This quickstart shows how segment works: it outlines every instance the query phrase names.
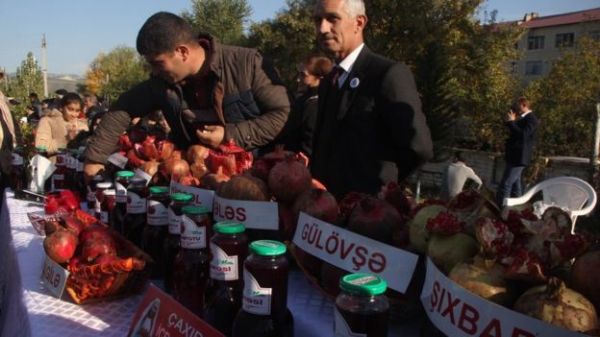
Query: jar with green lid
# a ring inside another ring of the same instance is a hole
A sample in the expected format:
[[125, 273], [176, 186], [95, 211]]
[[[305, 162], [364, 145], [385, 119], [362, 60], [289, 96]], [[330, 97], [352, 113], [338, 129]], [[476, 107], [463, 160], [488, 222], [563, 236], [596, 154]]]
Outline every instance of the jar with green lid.
[[147, 202], [146, 225], [142, 234], [141, 248], [153, 258], [154, 262], [152, 270], [152, 278], [157, 278], [161, 279], [165, 277], [165, 262], [163, 254], [163, 248], [168, 232], [168, 214], [167, 210], [170, 199], [168, 186], [153, 186], [148, 189], [150, 194]]
[[164, 252], [165, 268], [165, 290], [169, 293], [171, 293], [173, 288], [173, 264], [180, 247], [181, 222], [182, 208], [190, 204], [193, 198], [193, 195], [188, 193], [171, 193], [170, 198], [171, 202], [168, 208], [168, 233], [163, 252]]
[[213, 227], [213, 235], [209, 243], [211, 253], [210, 272], [211, 285], [207, 294], [207, 313], [206, 317], [209, 323], [228, 337], [231, 333], [232, 323], [242, 304], [243, 279], [243, 264], [248, 254], [248, 241], [245, 231], [245, 227], [242, 223], [226, 221], [216, 223]]
[[204, 317], [205, 293], [209, 279], [209, 255], [207, 241], [207, 235], [212, 223], [210, 210], [202, 206], [191, 206], [189, 205], [182, 208], [183, 214], [181, 218], [181, 232], [180, 249], [175, 259], [173, 269], [173, 297], [195, 314], [200, 317]]
[[140, 248], [141, 246], [141, 239], [143, 231], [146, 226], [146, 220], [147, 204], [148, 190], [146, 186], [146, 180], [142, 178], [133, 177], [127, 189], [127, 203], [126, 210], [127, 214], [123, 222], [123, 229], [128, 239]]
[[387, 287], [387, 282], [379, 276], [365, 273], [347, 274], [340, 279], [340, 286], [341, 292], [336, 299], [334, 315], [334, 336], [351, 336], [384, 337], [388, 337], [389, 302], [385, 294]]
[[132, 179], [135, 175], [133, 171], [128, 171], [124, 170], [122, 171], [118, 171], [115, 175], [114, 183], [116, 194], [116, 203], [111, 214], [111, 223], [114, 229], [123, 234], [125, 234], [124, 228], [125, 228], [124, 222], [127, 214], [127, 189]]
[[259, 240], [251, 243], [249, 247], [250, 254], [244, 263], [244, 285], [242, 307], [234, 321], [232, 332], [232, 336], [237, 337], [280, 336], [293, 336], [293, 318], [287, 307], [287, 299], [289, 264], [285, 255], [287, 248], [282, 242], [271, 240]]

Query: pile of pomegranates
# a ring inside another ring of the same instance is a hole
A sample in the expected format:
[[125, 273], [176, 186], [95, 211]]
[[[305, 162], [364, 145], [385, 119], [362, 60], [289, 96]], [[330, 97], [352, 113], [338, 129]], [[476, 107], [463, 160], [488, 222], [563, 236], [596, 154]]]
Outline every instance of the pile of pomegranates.
[[455, 282], [478, 296], [554, 325], [577, 332], [590, 332], [598, 329], [597, 309], [600, 304], [600, 283], [591, 271], [600, 263], [600, 251], [588, 251], [590, 241], [584, 234], [572, 233], [571, 215], [559, 207], [548, 207], [540, 219], [533, 214], [531, 205], [523, 205], [507, 210], [501, 214], [498, 208], [478, 191], [470, 190], [463, 192], [446, 204], [435, 202], [418, 208], [408, 225], [409, 229], [410, 249], [429, 256], [436, 266]]

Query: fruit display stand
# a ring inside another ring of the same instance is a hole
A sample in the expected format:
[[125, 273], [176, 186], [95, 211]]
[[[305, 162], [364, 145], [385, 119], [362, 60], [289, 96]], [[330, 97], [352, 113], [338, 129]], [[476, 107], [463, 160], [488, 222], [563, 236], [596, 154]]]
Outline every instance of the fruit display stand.
[[[45, 254], [42, 248], [43, 237], [37, 233], [28, 219], [27, 213], [42, 211], [42, 205], [28, 201], [14, 199], [12, 192], [6, 192], [0, 220], [0, 290], [0, 336], [58, 336], [62, 337], [73, 336], [125, 336], [130, 326], [132, 318], [141, 299], [139, 295], [116, 300], [80, 305], [55, 298], [44, 288], [40, 280], [41, 268]], [[295, 336], [330, 337], [333, 330], [333, 301], [314, 288], [301, 271], [293, 270], [289, 277], [288, 306], [294, 317]], [[402, 325], [397, 322], [392, 323], [390, 336], [417, 337], [420, 321]]]

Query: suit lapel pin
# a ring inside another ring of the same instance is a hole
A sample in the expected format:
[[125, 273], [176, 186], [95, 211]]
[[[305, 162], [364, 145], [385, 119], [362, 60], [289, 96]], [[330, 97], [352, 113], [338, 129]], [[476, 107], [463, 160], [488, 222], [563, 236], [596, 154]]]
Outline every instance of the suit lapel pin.
[[359, 86], [360, 82], [359, 78], [355, 77], [356, 78], [352, 78], [352, 80], [350, 82], [350, 87], [353, 89], [357, 88]]

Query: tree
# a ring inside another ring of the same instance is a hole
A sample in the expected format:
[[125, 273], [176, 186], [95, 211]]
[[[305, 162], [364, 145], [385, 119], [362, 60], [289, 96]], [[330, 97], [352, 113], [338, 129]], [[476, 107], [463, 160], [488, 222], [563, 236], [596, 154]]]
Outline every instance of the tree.
[[565, 51], [561, 58], [555, 61], [548, 75], [541, 79], [533, 82], [526, 88], [526, 96], [531, 100], [533, 109], [540, 120], [540, 125], [537, 136], [537, 152], [546, 155], [563, 155], [588, 157], [592, 151], [595, 127], [596, 104], [600, 101], [600, 42], [585, 37], [578, 40], [576, 46], [573, 50]]
[[260, 23], [253, 24], [250, 28], [247, 40], [247, 45], [259, 49], [263, 55], [274, 62], [275, 66], [280, 72], [282, 78], [287, 87], [291, 88], [295, 87], [295, 80], [298, 72], [297, 65], [302, 62], [304, 58], [311, 54], [318, 53], [317, 47], [315, 41], [315, 35], [314, 26], [311, 18], [315, 0], [287, 0], [288, 9], [278, 13], [275, 19], [267, 20]]
[[39, 94], [43, 94], [43, 76], [41, 68], [38, 64], [37, 60], [34, 57], [32, 52], [28, 52], [26, 59], [22, 61], [20, 67], [17, 68], [14, 78], [11, 77], [7, 91], [7, 95], [18, 99], [23, 102], [28, 102], [28, 97], [31, 92], [35, 92]]
[[238, 44], [242, 42], [244, 38], [244, 26], [247, 22], [252, 12], [251, 8], [246, 0], [192, 0], [192, 11], [183, 11], [182, 17], [188, 21], [199, 32], [208, 33], [215, 37], [221, 42], [228, 44]]
[[86, 91], [103, 96], [112, 101], [121, 94], [148, 77], [148, 71], [143, 60], [133, 48], [124, 46], [120, 46], [105, 54], [101, 53], [93, 60], [85, 76]]

